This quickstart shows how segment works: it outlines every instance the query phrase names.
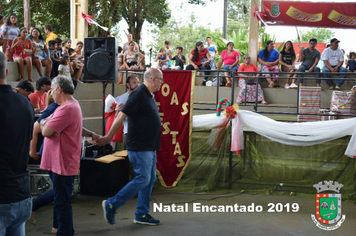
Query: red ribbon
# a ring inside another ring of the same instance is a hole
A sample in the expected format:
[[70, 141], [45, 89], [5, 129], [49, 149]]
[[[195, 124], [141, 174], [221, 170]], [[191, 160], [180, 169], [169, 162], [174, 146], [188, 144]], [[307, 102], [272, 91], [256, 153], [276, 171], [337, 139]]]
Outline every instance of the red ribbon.
[[259, 22], [260, 20], [258, 16], [257, 18], [256, 12], [258, 12], [261, 17], [261, 18], [265, 18], [266, 16], [266, 14], [265, 13], [259, 12], [257, 6], [254, 7], [256, 8], [252, 11], [252, 15], [258, 19]]
[[86, 15], [85, 13], [81, 12], [82, 17], [87, 21], [89, 25], [93, 24], [91, 23], [93, 18], [91, 15]]

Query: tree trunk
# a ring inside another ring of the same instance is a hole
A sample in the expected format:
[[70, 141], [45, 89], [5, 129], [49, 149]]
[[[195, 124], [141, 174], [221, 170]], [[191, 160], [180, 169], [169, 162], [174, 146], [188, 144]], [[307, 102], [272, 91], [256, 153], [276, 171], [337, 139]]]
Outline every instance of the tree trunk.
[[30, 0], [25, 0], [23, 1], [24, 15], [24, 26], [29, 30], [31, 24], [30, 9]]

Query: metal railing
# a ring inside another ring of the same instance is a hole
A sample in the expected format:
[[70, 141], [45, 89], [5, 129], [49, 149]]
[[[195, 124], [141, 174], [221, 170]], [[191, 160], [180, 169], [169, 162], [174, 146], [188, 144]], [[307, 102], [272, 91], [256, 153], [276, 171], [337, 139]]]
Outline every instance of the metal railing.
[[[342, 78], [342, 80], [349, 81], [353, 81], [353, 84], [356, 84], [356, 73], [346, 72], [325, 73], [307, 72], [263, 72], [239, 72], [239, 74], [229, 72], [231, 74], [229, 76], [221, 75], [222, 72], [228, 72], [223, 70], [216, 70], [210, 72], [217, 72], [217, 75], [209, 75], [208, 77], [213, 77], [217, 79], [217, 84], [216, 103], [206, 103], [196, 102], [193, 104], [204, 105], [214, 105], [215, 108], [194, 108], [194, 110], [205, 110], [210, 111], [215, 110], [219, 100], [220, 78], [232, 77], [232, 83], [230, 95], [231, 103], [235, 102], [235, 89], [236, 82], [241, 78], [247, 80], [251, 78], [251, 74], [255, 74], [255, 81], [251, 84], [256, 85], [255, 95], [256, 97], [255, 102], [246, 102], [246, 98], [240, 106], [253, 106], [254, 112], [263, 114], [284, 115], [289, 115], [322, 116], [352, 117], [356, 117], [356, 115], [336, 114], [322, 114], [318, 113], [312, 114], [308, 114], [300, 113], [299, 107], [300, 95], [300, 84], [303, 80], [303, 86], [307, 86], [309, 80], [314, 80], [318, 79], [322, 84], [322, 82], [330, 79], [333, 80], [339, 80], [340, 78], [334, 76], [346, 75], [350, 78]], [[259, 104], [258, 97], [258, 84], [263, 82], [267, 79], [263, 74], [274, 74], [278, 75], [279, 79], [295, 79], [298, 86], [297, 89], [296, 106], [284, 105], [267, 105]], [[263, 111], [259, 110], [259, 107], [280, 108], [295, 108], [297, 112], [289, 112]], [[295, 74], [298, 76], [296, 78], [290, 77], [279, 77], [282, 75], [287, 75], [289, 74]], [[206, 77], [208, 76], [200, 74], [195, 77]], [[331, 75], [331, 78], [324, 78], [323, 75]], [[252, 82], [246, 83], [246, 89], [247, 91], [247, 85]], [[322, 107], [320, 109], [328, 109]], [[247, 76], [243, 76], [244, 73]]]
[[[201, 78], [207, 77], [209, 80], [216, 79], [216, 92], [215, 103], [211, 102], [201, 102], [195, 101], [194, 104], [198, 106], [203, 105], [208, 107], [203, 108], [194, 106], [193, 109], [196, 110], [215, 111], [219, 101], [220, 89], [225, 86], [220, 85], [220, 81], [224, 80], [228, 77], [232, 78], [232, 83], [229, 96], [232, 104], [235, 103], [235, 85], [237, 88], [236, 82], [241, 78], [247, 80], [251, 78], [251, 74], [255, 75], [255, 80], [252, 84], [256, 86], [255, 94], [256, 98], [254, 102], [246, 102], [246, 98], [240, 106], [253, 107], [253, 111], [257, 113], [269, 115], [285, 115], [296, 116], [300, 115], [311, 116], [327, 116], [350, 117], [356, 117], [356, 115], [330, 114], [322, 114], [318, 113], [312, 114], [308, 114], [300, 113], [299, 109], [300, 93], [300, 84], [303, 79], [303, 86], [307, 86], [309, 81], [318, 79], [322, 83], [328, 79], [339, 80], [334, 76], [345, 75], [350, 78], [345, 78], [342, 80], [352, 81], [356, 84], [356, 73], [347, 72], [327, 73], [319, 72], [321, 73], [311, 72], [246, 72], [240, 72], [238, 73], [221, 70], [197, 70], [196, 77]], [[258, 84], [264, 83], [266, 79], [265, 74], [274, 74], [278, 75], [279, 79], [296, 79], [297, 88], [296, 105], [275, 105], [271, 104], [265, 105], [259, 103], [258, 99]], [[118, 70], [118, 73], [124, 73], [123, 82], [125, 84], [126, 77], [130, 74], [138, 74], [142, 83], [145, 70]], [[261, 107], [263, 108], [296, 109], [296, 112], [272, 111], [261, 111]], [[285, 77], [289, 74], [297, 74], [296, 78], [291, 77], [289, 78]], [[114, 94], [115, 83], [112, 83], [112, 94]], [[324, 78], [323, 74], [332, 76], [330, 78]], [[248, 85], [251, 85], [251, 81], [250, 83], [246, 83], [246, 91]], [[228, 72], [230, 75], [224, 75], [224, 72]], [[206, 72], [210, 73], [207, 75], [204, 73]], [[320, 109], [328, 109], [322, 107]]]

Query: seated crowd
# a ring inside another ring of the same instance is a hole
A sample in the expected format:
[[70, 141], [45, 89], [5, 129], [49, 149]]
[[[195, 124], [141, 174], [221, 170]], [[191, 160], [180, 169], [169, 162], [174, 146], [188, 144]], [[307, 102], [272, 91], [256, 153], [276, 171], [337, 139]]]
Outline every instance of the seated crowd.
[[[155, 59], [158, 64], [157, 68], [164, 70], [202, 70], [205, 74], [201, 85], [205, 86], [211, 71], [216, 69], [224, 71], [224, 80], [221, 84], [231, 88], [233, 75], [238, 75], [241, 93], [238, 97], [238, 102], [259, 100], [264, 103], [263, 92], [260, 85], [256, 85], [257, 74], [246, 74], [237, 72], [262, 72], [270, 88], [279, 87], [274, 84], [278, 82], [280, 71], [288, 73], [284, 89], [297, 88], [303, 84], [303, 76], [295, 72], [312, 72], [316, 78], [316, 86], [320, 87], [320, 76], [323, 75], [330, 89], [340, 90], [345, 81], [346, 74], [339, 75], [339, 80], [334, 84], [330, 75], [319, 72], [335, 73], [339, 72], [356, 71], [356, 53], [351, 52], [346, 63], [346, 68], [342, 66], [344, 62], [344, 53], [339, 47], [339, 41], [335, 38], [331, 40], [329, 45], [322, 53], [316, 48], [317, 40], [313, 38], [309, 40], [309, 48], [299, 46], [300, 52], [297, 56], [292, 42], [287, 41], [279, 53], [274, 47], [274, 41], [268, 40], [264, 48], [258, 53], [257, 59], [261, 69], [257, 69], [258, 65], [250, 64], [250, 55], [244, 55], [243, 61], [245, 66], [240, 66], [241, 55], [234, 49], [234, 42], [228, 42], [225, 49], [221, 52], [220, 57], [216, 46], [212, 44], [211, 37], [206, 37], [206, 46], [202, 41], [197, 42], [194, 49], [190, 52], [187, 60], [180, 45], [176, 47], [176, 55], [173, 56], [169, 41], [165, 41], [165, 45], [159, 51]], [[39, 28], [31, 27], [29, 31], [24, 27], [18, 29], [16, 16], [14, 13], [9, 15], [5, 23], [2, 15], [0, 15], [1, 33], [0, 41], [8, 61], [12, 61], [18, 64], [20, 77], [18, 81], [25, 80], [25, 66], [27, 69], [28, 81], [33, 82], [32, 73], [32, 65], [36, 68], [40, 77], [44, 77], [42, 67], [46, 68], [45, 78], [53, 78], [59, 74], [64, 75], [72, 79], [75, 86], [80, 82], [84, 67], [83, 42], [78, 42], [75, 48], [72, 48], [72, 42], [69, 38], [63, 42], [53, 31], [51, 25], [46, 25], [43, 30], [47, 36], [45, 40]], [[146, 57], [140, 51], [138, 44], [132, 40], [132, 34], [127, 34], [127, 40], [122, 47], [118, 47], [118, 70], [132, 70], [143, 69], [142, 64]], [[242, 99], [242, 94], [256, 94], [256, 89], [249, 92], [252, 82], [257, 86], [258, 96], [250, 99]], [[119, 84], [123, 83], [124, 72], [119, 72]], [[106, 37], [112, 37], [109, 31], [105, 33]], [[214, 60], [219, 57], [217, 64]], [[296, 83], [299, 76], [299, 84]]]
[[[321, 82], [320, 78], [321, 74], [325, 78], [331, 78], [331, 74], [324, 74], [319, 72], [332, 73], [352, 72], [356, 71], [356, 52], [351, 52], [345, 63], [345, 67], [342, 66], [344, 62], [344, 52], [339, 47], [339, 40], [335, 38], [332, 39], [322, 54], [316, 47], [317, 43], [317, 39], [313, 38], [309, 40], [309, 47], [305, 47], [299, 46], [300, 52], [297, 56], [292, 42], [288, 41], [284, 44], [282, 49], [279, 53], [274, 47], [274, 42], [270, 40], [266, 43], [265, 47], [259, 52], [257, 58], [261, 68], [259, 71], [264, 72], [264, 76], [270, 88], [279, 87], [274, 84], [278, 82], [279, 72], [284, 72], [288, 73], [286, 82], [284, 86], [287, 89], [292, 88], [296, 89], [303, 84], [303, 76], [294, 72], [310, 72], [314, 74], [316, 78], [316, 86], [320, 87]], [[219, 55], [215, 45], [211, 44], [211, 38], [207, 36], [206, 43], [206, 47], [202, 41], [197, 42], [195, 48], [191, 50], [188, 59], [188, 64], [185, 69], [188, 70], [203, 70], [205, 76], [201, 85], [205, 86], [211, 71], [216, 69], [225, 71], [224, 76], [226, 82], [225, 86], [231, 87], [232, 83], [232, 73], [238, 74], [240, 64], [240, 53], [234, 49], [234, 42], [227, 42], [227, 49], [222, 51], [217, 64], [214, 59]], [[176, 47], [177, 56], [173, 57], [170, 48], [169, 41], [165, 41], [165, 46], [160, 49], [155, 59], [158, 64], [157, 68], [162, 70], [171, 69], [183, 70], [186, 61], [184, 56], [182, 47]], [[331, 79], [326, 80], [330, 90], [334, 89], [341, 90], [341, 85], [345, 83], [346, 74], [341, 74], [335, 85]], [[176, 62], [175, 66], [171, 66], [174, 59]], [[299, 76], [299, 84], [296, 83]]]
[[[62, 40], [54, 33], [51, 25], [46, 25], [43, 30], [47, 36], [46, 39], [43, 37], [40, 29], [32, 26], [28, 31], [26, 27], [18, 28], [16, 14], [12, 13], [8, 17], [5, 23], [4, 16], [0, 15], [0, 44], [6, 57], [7, 61], [17, 63], [19, 71], [19, 82], [14, 91], [28, 97], [36, 113], [42, 112], [45, 108], [45, 104], [47, 93], [50, 88], [51, 83], [51, 79], [59, 75], [64, 75], [71, 79], [75, 87], [81, 78], [84, 67], [84, 63], [83, 42], [78, 42], [75, 48], [71, 47], [71, 39], [66, 39], [62, 44]], [[32, 65], [38, 70], [39, 78], [32, 78]], [[36, 91], [30, 82], [36, 82]], [[44, 66], [47, 70], [44, 76], [42, 69]], [[27, 70], [27, 80], [25, 80], [25, 66]]]
[[[16, 14], [10, 14], [5, 23], [2, 15], [0, 15], [0, 22], [1, 26], [0, 35], [1, 33], [0, 43], [8, 61], [17, 63], [20, 76], [17, 81], [21, 81], [25, 79], [25, 66], [27, 69], [27, 77], [28, 81], [33, 82], [32, 73], [32, 65], [36, 68], [40, 77], [44, 76], [42, 69], [44, 66], [46, 69], [45, 77], [53, 78], [59, 74], [64, 74], [75, 80], [74, 83], [80, 82], [80, 80], [84, 66], [83, 62], [84, 58], [83, 47], [83, 42], [78, 42], [75, 48], [71, 48], [71, 39], [66, 39], [63, 44], [61, 39], [53, 32], [51, 24], [44, 27], [44, 31], [47, 36], [45, 40], [40, 29], [35, 27], [30, 27], [30, 29], [23, 27], [19, 29], [17, 22]], [[65, 64], [67, 62], [63, 59], [64, 55], [69, 57], [69, 63]]]
[[[232, 75], [237, 75], [240, 77], [239, 82], [240, 92], [237, 98], [237, 103], [257, 101], [266, 104], [261, 86], [256, 81], [258, 74], [237, 73], [240, 72], [263, 72], [261, 76], [265, 77], [269, 88], [281, 87], [274, 84], [278, 82], [279, 76], [279, 72], [286, 72], [286, 82], [284, 86], [285, 89], [295, 89], [303, 85], [303, 73], [313, 73], [316, 79], [316, 86], [320, 87], [321, 81], [320, 76], [327, 78], [326, 82], [331, 90], [335, 89], [340, 90], [345, 81], [346, 74], [336, 74], [339, 78], [334, 85], [330, 73], [356, 72], [356, 52], [351, 52], [345, 62], [346, 66], [343, 68], [344, 58], [344, 52], [339, 47], [339, 39], [333, 38], [322, 53], [316, 48], [317, 44], [317, 39], [313, 38], [309, 40], [309, 47], [303, 47], [299, 45], [299, 54], [297, 55], [292, 42], [287, 40], [280, 52], [275, 49], [273, 41], [268, 40], [264, 48], [257, 54], [257, 59], [261, 69], [251, 63], [249, 55], [245, 55], [243, 59], [244, 64], [240, 66], [240, 53], [234, 49], [234, 43], [229, 41], [226, 45], [227, 49], [222, 51], [216, 64], [215, 59], [219, 53], [215, 45], [211, 44], [211, 38], [207, 36], [205, 47], [202, 41], [197, 42], [194, 49], [190, 51], [188, 59], [188, 64], [184, 70], [202, 70], [205, 74], [201, 85], [205, 86], [208, 80], [208, 75], [216, 68], [224, 71], [224, 82], [219, 84], [229, 87], [232, 85]], [[155, 59], [158, 64], [157, 68], [162, 70], [171, 69], [176, 69], [180, 70], [184, 69], [186, 60], [184, 56], [182, 47], [176, 47], [177, 56], [173, 57], [170, 48], [169, 41], [165, 41], [165, 46], [160, 49]], [[176, 62], [175, 66], [171, 66], [174, 59]]]

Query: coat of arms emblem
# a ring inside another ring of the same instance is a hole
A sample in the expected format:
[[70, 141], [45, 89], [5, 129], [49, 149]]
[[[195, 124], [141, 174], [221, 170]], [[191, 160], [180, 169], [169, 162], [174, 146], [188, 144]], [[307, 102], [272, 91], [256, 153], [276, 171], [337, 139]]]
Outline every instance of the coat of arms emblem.
[[269, 12], [270, 16], [274, 17], [278, 17], [280, 14], [279, 7], [279, 3], [277, 2], [272, 2], [271, 5], [271, 11]]
[[[338, 182], [328, 181], [324, 181], [324, 185], [321, 181], [317, 184], [313, 185], [317, 190], [316, 199], [316, 215], [312, 214], [311, 217], [318, 228], [329, 231], [339, 228], [344, 221], [346, 216], [341, 214], [341, 198], [340, 189], [344, 186]], [[337, 193], [321, 193], [326, 191], [332, 191]]]

